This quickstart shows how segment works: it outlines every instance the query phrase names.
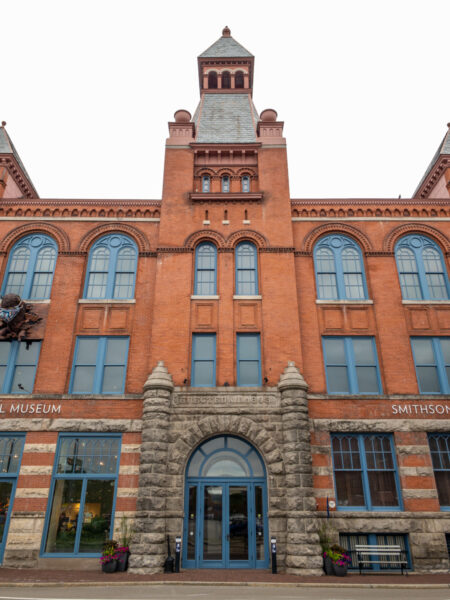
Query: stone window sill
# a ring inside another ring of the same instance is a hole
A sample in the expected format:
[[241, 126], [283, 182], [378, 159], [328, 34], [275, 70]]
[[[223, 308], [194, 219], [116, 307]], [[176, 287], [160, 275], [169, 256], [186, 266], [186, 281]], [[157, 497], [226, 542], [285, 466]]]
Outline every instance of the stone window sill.
[[369, 299], [361, 300], [322, 300], [317, 299], [315, 304], [334, 304], [345, 305], [349, 304], [351, 305], [356, 304], [361, 305], [369, 305], [373, 304], [373, 300]]
[[262, 295], [233, 295], [233, 299], [236, 300], [262, 300]]
[[218, 295], [191, 295], [191, 300], [219, 300], [220, 296]]
[[135, 304], [137, 300], [133, 299], [80, 299], [79, 298], [78, 303], [83, 304]]

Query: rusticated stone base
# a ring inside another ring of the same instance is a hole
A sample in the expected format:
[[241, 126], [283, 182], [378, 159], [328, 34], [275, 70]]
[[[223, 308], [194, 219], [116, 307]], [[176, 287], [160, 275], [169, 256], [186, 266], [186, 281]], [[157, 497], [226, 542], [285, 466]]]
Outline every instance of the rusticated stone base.
[[[330, 522], [338, 533], [379, 533], [408, 534], [410, 550], [414, 571], [420, 573], [448, 573], [449, 563], [445, 534], [450, 532], [450, 515], [443, 513], [410, 512], [406, 513], [398, 512], [367, 513], [335, 512]], [[322, 520], [327, 517], [321, 512]]]

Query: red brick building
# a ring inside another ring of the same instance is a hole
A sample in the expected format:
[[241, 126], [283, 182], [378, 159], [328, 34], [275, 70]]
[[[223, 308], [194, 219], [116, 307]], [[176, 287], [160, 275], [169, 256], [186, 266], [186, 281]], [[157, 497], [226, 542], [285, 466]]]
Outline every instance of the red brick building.
[[180, 109], [168, 127], [162, 200], [74, 200], [40, 199], [3, 125], [0, 129], [0, 254], [3, 303], [0, 349], [0, 540], [3, 565], [73, 567], [74, 559], [96, 569], [103, 540], [120, 536], [124, 521], [133, 522], [131, 568], [136, 572], [160, 571], [166, 553], [165, 536], [182, 535], [183, 567], [267, 568], [270, 537], [277, 537], [280, 567], [295, 573], [320, 573], [322, 562], [318, 528], [326, 520], [351, 552], [357, 543], [401, 545], [412, 569], [437, 572], [448, 570], [447, 540], [450, 533], [450, 401], [450, 286], [448, 276], [450, 249], [450, 132], [446, 134], [412, 199], [291, 199], [283, 125], [272, 108], [258, 113], [252, 99], [254, 57], [224, 29], [222, 37], [198, 57], [200, 101], [194, 116]]

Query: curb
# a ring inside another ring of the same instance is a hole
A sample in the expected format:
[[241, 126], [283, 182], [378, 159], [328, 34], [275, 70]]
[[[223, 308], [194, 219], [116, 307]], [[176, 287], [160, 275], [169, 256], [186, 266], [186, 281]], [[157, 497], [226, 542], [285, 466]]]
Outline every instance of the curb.
[[450, 583], [434, 584], [400, 584], [378, 583], [319, 583], [247, 582], [233, 582], [177, 581], [163, 580], [165, 581], [146, 581], [102, 582], [47, 582], [11, 582], [4, 584], [0, 583], [0, 589], [5, 588], [52, 587], [97, 587], [152, 586], [170, 585], [179, 586], [240, 587], [275, 587], [298, 588], [336, 588], [389, 589], [450, 589]]

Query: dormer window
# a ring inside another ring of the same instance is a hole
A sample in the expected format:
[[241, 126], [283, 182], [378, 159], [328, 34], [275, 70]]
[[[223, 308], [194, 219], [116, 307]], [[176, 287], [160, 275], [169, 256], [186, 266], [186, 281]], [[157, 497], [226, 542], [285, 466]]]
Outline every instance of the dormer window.
[[230, 89], [231, 87], [231, 77], [230, 72], [226, 71], [222, 73], [222, 88], [225, 89]]
[[218, 85], [217, 80], [217, 74], [215, 71], [211, 71], [208, 75], [208, 88], [211, 89], [217, 89]]
[[250, 191], [250, 179], [249, 175], [243, 175], [241, 181], [241, 188], [243, 193], [249, 193]]
[[202, 178], [202, 193], [209, 193], [210, 191], [210, 176], [208, 175], [203, 175]]
[[222, 192], [225, 193], [229, 193], [230, 191], [230, 178], [228, 175], [224, 175], [222, 178]]
[[244, 88], [244, 75], [242, 71], [237, 71], [235, 75], [235, 88], [240, 88], [240, 89]]

